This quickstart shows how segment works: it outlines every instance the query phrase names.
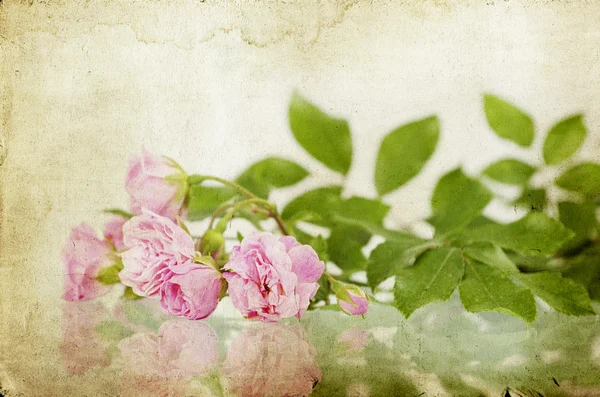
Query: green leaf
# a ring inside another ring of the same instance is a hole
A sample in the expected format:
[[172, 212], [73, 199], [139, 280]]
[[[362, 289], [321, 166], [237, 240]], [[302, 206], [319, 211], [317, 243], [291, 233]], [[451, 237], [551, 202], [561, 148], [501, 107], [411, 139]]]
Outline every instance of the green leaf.
[[353, 196], [348, 199], [342, 201], [339, 209], [333, 210], [346, 218], [364, 221], [373, 224], [381, 225], [383, 221], [390, 209], [390, 207], [379, 200], [376, 200]]
[[499, 270], [483, 264], [471, 261], [467, 261], [465, 268], [465, 276], [459, 285], [460, 298], [466, 310], [472, 313], [493, 311], [503, 313], [522, 318], [526, 323], [531, 323], [535, 320], [536, 314], [536, 306], [534, 298], [530, 291], [522, 286], [518, 286], [501, 272]]
[[576, 236], [565, 245], [562, 247], [565, 252], [576, 248], [591, 238], [595, 231], [597, 226], [596, 211], [595, 204], [588, 202], [581, 204], [569, 202], [561, 202], [558, 204], [559, 216], [560, 221], [568, 228], [575, 232]]
[[323, 112], [311, 103], [303, 98], [299, 94], [294, 93], [290, 102], [289, 115], [290, 126], [293, 134], [298, 143], [315, 158], [331, 169], [344, 175], [348, 173], [352, 160], [352, 144], [350, 130], [348, 124], [345, 120], [333, 118]]
[[543, 148], [543, 155], [545, 163], [550, 165], [557, 164], [571, 157], [579, 148], [583, 142], [587, 132], [584, 124], [582, 115], [578, 114], [562, 120], [552, 127], [545, 140]]
[[436, 242], [426, 241], [415, 237], [413, 238], [408, 238], [404, 241], [387, 241], [378, 245], [371, 253], [367, 267], [367, 278], [370, 287], [374, 289], [380, 284], [388, 278], [396, 274], [399, 269], [412, 265], [419, 256], [427, 250], [436, 246]]
[[356, 271], [364, 270], [366, 266], [367, 260], [362, 251], [362, 247], [367, 244], [370, 239], [371, 235], [362, 229], [353, 227], [344, 226], [340, 226], [332, 229], [329, 239], [327, 241], [329, 259], [345, 272], [352, 273]]
[[117, 321], [102, 321], [95, 329], [98, 334], [104, 339], [108, 341], [114, 342], [119, 341], [130, 336], [134, 334], [134, 332], [124, 326], [121, 322]]
[[325, 262], [329, 261], [328, 248], [328, 244], [326, 239], [322, 235], [318, 235], [318, 236], [311, 238], [308, 244], [313, 248], [319, 257], [320, 260]]
[[520, 197], [513, 202], [513, 204], [531, 211], [535, 211], [542, 212], [547, 204], [547, 199], [545, 189], [537, 189], [525, 188]]
[[350, 218], [334, 213], [332, 216], [332, 221], [336, 223], [351, 226], [355, 226], [363, 229], [374, 235], [381, 236], [387, 240], [398, 241], [403, 241], [414, 236], [409, 233], [404, 231], [387, 229], [382, 225], [354, 218]]
[[571, 266], [568, 270], [563, 273], [563, 277], [568, 277], [585, 287], [588, 291], [591, 299], [599, 300], [600, 296], [600, 262], [595, 254], [589, 257], [585, 257], [573, 264]]
[[293, 227], [296, 223], [300, 221], [316, 223], [322, 221], [322, 217], [317, 213], [313, 211], [305, 210], [297, 212], [291, 217], [287, 220], [288, 226]]
[[532, 119], [525, 113], [510, 103], [493, 95], [486, 94], [484, 97], [484, 110], [489, 125], [496, 134], [500, 137], [514, 142], [523, 147], [529, 147], [533, 141], [534, 135], [534, 127]]
[[537, 273], [523, 274], [516, 275], [517, 279], [534, 293], [559, 312], [569, 315], [579, 316], [586, 315], [594, 315], [595, 313], [591, 305], [591, 301], [587, 292], [584, 287], [573, 280], [569, 278], [563, 278], [559, 273], [549, 272], [541, 272]]
[[109, 267], [104, 267], [100, 269], [97, 276], [96, 275], [96, 280], [101, 283], [106, 285], [110, 285], [120, 283], [119, 273], [122, 269], [122, 265], [116, 264]]
[[271, 157], [253, 164], [236, 179], [236, 182], [262, 198], [268, 198], [271, 189], [291, 186], [299, 182], [308, 176], [308, 172], [301, 166], [291, 161], [281, 158], [275, 157]]
[[114, 208], [110, 208], [112, 209], [105, 209], [103, 212], [110, 214], [111, 214], [124, 217], [129, 219], [133, 217], [135, 215], [131, 213], [120, 209]]
[[326, 275], [324, 274], [318, 281], [319, 287], [317, 291], [313, 300], [316, 302], [323, 301], [327, 300], [327, 299], [331, 293], [331, 289]]
[[356, 306], [351, 297], [349, 293], [348, 286], [350, 286], [346, 284], [334, 279], [330, 280], [331, 289], [334, 293], [337, 299], [343, 301], [348, 302], [355, 306]]
[[487, 241], [495, 244], [503, 248], [513, 250], [523, 254], [535, 256], [552, 254], [575, 235], [573, 232], [566, 228], [557, 220], [550, 218], [543, 213], [535, 212], [530, 212], [526, 216], [515, 222], [507, 224], [502, 224], [492, 223], [479, 226], [473, 226], [465, 230], [464, 234], [473, 241]]
[[396, 283], [394, 289], [395, 305], [403, 315], [407, 318], [417, 309], [431, 302], [448, 300], [458, 285], [463, 275], [464, 265], [459, 250], [451, 248], [438, 248], [427, 252], [420, 257], [414, 265], [400, 269], [396, 274]]
[[286, 221], [291, 219], [298, 213], [309, 211], [316, 213], [322, 220], [314, 223], [321, 225], [328, 225], [329, 214], [340, 208], [342, 200], [340, 196], [341, 190], [341, 186], [330, 186], [315, 189], [307, 192], [302, 195], [297, 197], [287, 204], [284, 209], [281, 216]]
[[519, 271], [517, 267], [504, 252], [500, 247], [488, 242], [476, 242], [464, 248], [463, 252], [467, 256], [499, 270], [505, 273], [518, 273]]
[[534, 167], [519, 160], [513, 159], [502, 159], [488, 166], [483, 172], [484, 175], [496, 181], [507, 184], [520, 185], [527, 183], [535, 171]]
[[209, 216], [221, 205], [236, 196], [237, 192], [233, 189], [229, 187], [217, 187], [198, 185], [192, 185], [189, 194], [190, 194], [188, 208], [188, 220], [193, 221], [201, 220]]
[[600, 165], [595, 163], [588, 162], [577, 165], [564, 172], [555, 182], [556, 185], [566, 190], [580, 193], [587, 196], [600, 196]]
[[456, 169], [442, 176], [438, 182], [433, 193], [432, 200], [432, 207], [433, 217], [429, 220], [435, 228], [437, 235], [446, 233], [453, 230], [461, 228], [466, 225], [473, 219], [480, 214], [491, 200], [493, 196], [482, 183], [465, 175], [461, 169]]
[[375, 184], [379, 195], [384, 195], [398, 188], [417, 175], [434, 152], [439, 136], [439, 122], [436, 116], [432, 116], [401, 126], [389, 133], [382, 141], [377, 158], [375, 172]]
[[135, 293], [131, 287], [126, 287], [123, 294], [123, 298], [127, 300], [132, 300], [130, 301], [142, 299], [143, 297], [136, 294]]

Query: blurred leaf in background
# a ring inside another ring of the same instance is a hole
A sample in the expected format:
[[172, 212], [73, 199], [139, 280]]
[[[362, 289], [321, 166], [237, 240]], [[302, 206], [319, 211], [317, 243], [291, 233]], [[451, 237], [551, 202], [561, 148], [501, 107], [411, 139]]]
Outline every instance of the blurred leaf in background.
[[375, 185], [380, 196], [389, 193], [398, 188], [413, 178], [418, 174], [434, 152], [439, 136], [439, 122], [436, 116], [431, 116], [399, 127], [388, 134], [383, 140], [380, 147], [375, 167]]
[[344, 175], [348, 174], [352, 161], [352, 141], [348, 124], [345, 120], [333, 118], [302, 97], [298, 93], [294, 93], [289, 106], [289, 117], [290, 127], [294, 136], [299, 144], [316, 159], [331, 169]]
[[488, 94], [484, 96], [484, 110], [489, 125], [492, 129], [499, 137], [512, 141], [521, 146], [528, 147], [532, 144], [534, 136], [534, 125], [531, 117], [512, 104], [498, 97]]

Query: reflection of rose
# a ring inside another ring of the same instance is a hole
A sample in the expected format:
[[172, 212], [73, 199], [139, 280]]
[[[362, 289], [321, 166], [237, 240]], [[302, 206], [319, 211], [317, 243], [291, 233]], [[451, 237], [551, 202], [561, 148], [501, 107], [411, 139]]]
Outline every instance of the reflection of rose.
[[110, 344], [103, 340], [97, 333], [95, 329], [105, 318], [107, 314], [104, 307], [101, 303], [97, 302], [79, 302], [77, 303], [67, 302], [63, 310], [63, 333], [61, 342], [59, 348], [65, 366], [68, 373], [73, 374], [81, 374], [85, 372], [90, 368], [94, 366], [106, 366], [110, 365], [110, 361], [107, 350]]
[[123, 340], [118, 344], [124, 363], [124, 393], [128, 396], [153, 396], [184, 395], [189, 377], [201, 375], [207, 373], [217, 365], [219, 356], [217, 335], [214, 329], [206, 323], [198, 321], [178, 320], [169, 320], [162, 324], [157, 335], [150, 333], [140, 333]]
[[352, 327], [343, 332], [337, 339], [338, 343], [343, 345], [350, 351], [356, 352], [361, 351], [364, 349], [368, 342], [369, 335], [367, 330], [357, 327]]
[[227, 357], [223, 365], [223, 373], [228, 378], [230, 390], [241, 396], [256, 397], [308, 396], [322, 377], [322, 373], [315, 360], [316, 350], [305, 338], [303, 329], [298, 325], [264, 324], [246, 329], [232, 343], [228, 350]]

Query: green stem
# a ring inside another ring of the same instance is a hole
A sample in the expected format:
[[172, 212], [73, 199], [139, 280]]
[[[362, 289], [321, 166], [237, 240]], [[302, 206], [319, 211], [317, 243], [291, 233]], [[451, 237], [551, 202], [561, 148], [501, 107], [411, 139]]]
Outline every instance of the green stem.
[[290, 234], [284, 222], [279, 215], [276, 209], [271, 209], [270, 214], [270, 216], [274, 218], [280, 230], [284, 235], [289, 236]]
[[200, 184], [206, 180], [210, 180], [218, 182], [231, 187], [246, 196], [250, 198], [259, 198], [258, 196], [238, 184], [219, 177], [204, 175], [199, 175], [195, 174], [188, 177], [188, 183], [191, 185], [196, 185]]
[[[270, 217], [274, 218], [282, 234], [286, 235], [290, 235], [285, 224], [279, 215], [274, 205], [269, 203], [235, 182], [232, 182], [225, 179], [213, 176], [193, 174], [188, 177], [188, 181], [189, 185], [200, 184], [206, 180], [210, 180], [218, 182], [231, 187], [251, 199], [255, 199], [259, 202], [263, 202], [268, 204]], [[229, 221], [233, 215], [232, 213], [225, 223]], [[221, 225], [221, 223], [225, 217], [218, 223]], [[225, 216], [226, 218], [229, 214], [229, 213]]]
[[274, 205], [263, 199], [259, 198], [252, 198], [246, 200], [230, 203], [224, 204], [217, 208], [212, 215], [209, 225], [209, 228], [211, 228], [216, 218], [217, 217], [226, 210], [230, 208], [234, 208], [238, 209], [245, 205], [252, 204], [261, 204], [268, 208], [270, 212]]

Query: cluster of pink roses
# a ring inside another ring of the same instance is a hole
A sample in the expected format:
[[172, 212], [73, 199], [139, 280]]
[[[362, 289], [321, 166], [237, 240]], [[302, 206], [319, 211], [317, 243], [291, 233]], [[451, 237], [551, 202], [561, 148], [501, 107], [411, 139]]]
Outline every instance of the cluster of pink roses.
[[[196, 252], [196, 243], [180, 220], [186, 216], [185, 199], [188, 187], [187, 177], [177, 163], [166, 161], [143, 150], [142, 155], [131, 160], [125, 183], [130, 199], [131, 218], [116, 216], [105, 226], [104, 240], [98, 239], [90, 226], [84, 224], [74, 229], [64, 251], [66, 267], [64, 299], [72, 301], [93, 299], [107, 292], [109, 287], [99, 279], [99, 275], [111, 272], [123, 285], [130, 287], [137, 296], [158, 298], [164, 313], [194, 320], [205, 318], [215, 310], [219, 301], [227, 292], [236, 308], [247, 318], [270, 322], [290, 317], [302, 317], [319, 287], [318, 281], [324, 273], [324, 264], [311, 246], [301, 244], [292, 236], [277, 236], [269, 232], [254, 232], [243, 238], [240, 245], [234, 246], [228, 261], [221, 269], [213, 257]], [[363, 291], [357, 288], [348, 288], [346, 301], [339, 304], [348, 314], [364, 314], [367, 309], [367, 300]]]

